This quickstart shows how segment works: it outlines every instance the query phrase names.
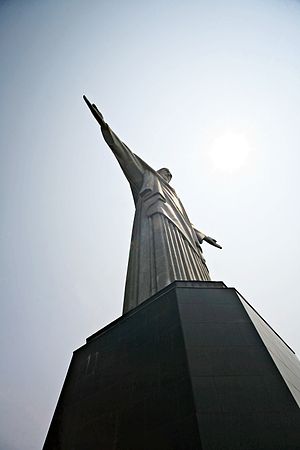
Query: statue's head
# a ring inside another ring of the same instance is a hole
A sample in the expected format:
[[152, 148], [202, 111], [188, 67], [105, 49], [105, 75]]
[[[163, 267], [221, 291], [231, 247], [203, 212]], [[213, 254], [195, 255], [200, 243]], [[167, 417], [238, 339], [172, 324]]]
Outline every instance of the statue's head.
[[162, 168], [158, 170], [157, 169], [157, 173], [158, 173], [169, 183], [171, 181], [172, 177], [172, 175], [168, 168]]

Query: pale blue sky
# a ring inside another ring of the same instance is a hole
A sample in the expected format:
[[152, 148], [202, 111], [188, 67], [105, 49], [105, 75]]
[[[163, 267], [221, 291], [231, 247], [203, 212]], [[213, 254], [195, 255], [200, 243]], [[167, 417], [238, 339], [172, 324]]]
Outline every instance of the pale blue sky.
[[[84, 343], [85, 338], [121, 314], [129, 243], [134, 210], [129, 186], [81, 98], [84, 93], [96, 103], [113, 129], [138, 154], [155, 168], [166, 166], [173, 172], [172, 184], [181, 198], [194, 225], [221, 241], [224, 247], [222, 251], [205, 246], [204, 251], [212, 277], [238, 289], [299, 355], [300, 349], [298, 277], [300, 254], [299, 222], [300, 158], [300, 3], [292, 0], [240, 1], [126, 1], [10, 1], [0, 2], [1, 163], [0, 167], [1, 203], [0, 243], [1, 323], [0, 450], [36, 450], [41, 448], [57, 401], [73, 350]], [[244, 136], [251, 148], [244, 165], [232, 172], [215, 167], [210, 156], [215, 140], [227, 133]]]

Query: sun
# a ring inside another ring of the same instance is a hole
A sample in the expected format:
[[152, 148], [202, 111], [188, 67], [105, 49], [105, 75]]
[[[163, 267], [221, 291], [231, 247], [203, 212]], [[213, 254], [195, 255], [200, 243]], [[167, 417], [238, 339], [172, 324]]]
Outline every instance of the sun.
[[220, 171], [229, 172], [233, 172], [239, 170], [246, 162], [251, 149], [250, 145], [244, 134], [237, 133], [231, 132], [226, 132], [213, 140], [212, 145], [210, 151], [210, 157], [212, 161], [214, 168]]

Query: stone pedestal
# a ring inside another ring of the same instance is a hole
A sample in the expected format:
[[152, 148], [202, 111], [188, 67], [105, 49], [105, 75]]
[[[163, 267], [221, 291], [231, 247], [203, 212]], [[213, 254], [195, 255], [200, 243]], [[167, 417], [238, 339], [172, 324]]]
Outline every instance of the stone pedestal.
[[44, 446], [44, 450], [214, 450], [291, 450], [300, 449], [300, 365], [293, 352], [240, 295], [236, 290], [218, 282], [182, 282], [175, 282], [139, 306], [88, 338], [86, 344], [74, 352], [67, 375]]

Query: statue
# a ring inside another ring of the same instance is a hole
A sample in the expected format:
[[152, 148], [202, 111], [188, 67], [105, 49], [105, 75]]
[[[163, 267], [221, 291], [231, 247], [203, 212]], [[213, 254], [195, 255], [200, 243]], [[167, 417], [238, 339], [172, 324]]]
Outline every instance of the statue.
[[92, 105], [84, 95], [83, 97], [94, 117], [100, 125], [104, 139], [113, 152], [121, 167], [130, 185], [136, 209], [134, 220], [127, 273], [123, 313], [127, 312], [132, 309], [175, 280], [210, 280], [209, 272], [202, 254], [201, 243], [205, 241], [218, 248], [222, 248], [214, 239], [197, 230], [190, 221], [184, 208], [175, 191], [169, 184], [172, 176], [168, 168], [163, 168], [156, 171], [130, 150], [116, 135], [104, 120], [103, 116], [94, 103]]

